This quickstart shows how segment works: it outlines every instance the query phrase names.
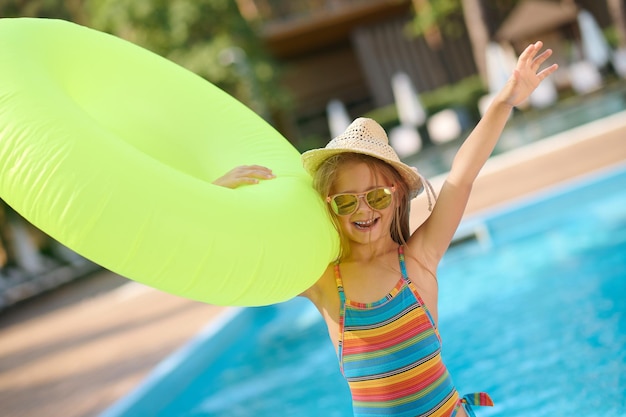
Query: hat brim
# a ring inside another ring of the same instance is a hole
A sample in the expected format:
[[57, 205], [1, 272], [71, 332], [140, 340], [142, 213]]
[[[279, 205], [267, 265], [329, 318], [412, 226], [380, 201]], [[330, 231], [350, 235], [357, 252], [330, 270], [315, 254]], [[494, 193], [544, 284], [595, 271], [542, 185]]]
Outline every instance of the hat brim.
[[412, 199], [421, 193], [424, 189], [423, 181], [417, 170], [403, 163], [385, 158], [375, 153], [364, 150], [359, 150], [343, 148], [322, 148], [306, 151], [301, 156], [301, 160], [306, 171], [312, 176], [314, 176], [322, 164], [329, 158], [338, 154], [347, 153], [364, 154], [385, 162], [393, 167], [400, 175], [406, 183], [409, 189], [410, 198]]

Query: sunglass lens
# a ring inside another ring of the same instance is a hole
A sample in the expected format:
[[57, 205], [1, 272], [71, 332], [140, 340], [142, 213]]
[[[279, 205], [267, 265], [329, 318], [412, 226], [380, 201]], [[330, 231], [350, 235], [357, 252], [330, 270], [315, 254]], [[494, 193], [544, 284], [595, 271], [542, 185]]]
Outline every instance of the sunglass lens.
[[358, 200], [356, 196], [347, 194], [335, 196], [332, 200], [331, 205], [334, 212], [339, 215], [346, 215], [351, 213], [355, 211], [358, 204]]
[[392, 199], [392, 195], [391, 191], [387, 188], [379, 188], [369, 192], [366, 197], [368, 203], [373, 209], [380, 210], [387, 208], [390, 204]]

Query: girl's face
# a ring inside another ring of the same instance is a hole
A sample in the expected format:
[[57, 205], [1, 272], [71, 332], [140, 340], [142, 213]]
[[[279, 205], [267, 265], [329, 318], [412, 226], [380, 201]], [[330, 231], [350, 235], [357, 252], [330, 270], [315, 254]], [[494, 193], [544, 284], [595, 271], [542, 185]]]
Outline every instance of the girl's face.
[[[358, 207], [353, 213], [344, 216], [336, 215], [339, 224], [350, 245], [369, 244], [377, 243], [384, 244], [393, 243], [390, 231], [393, 216], [395, 211], [396, 197], [394, 196], [390, 205], [386, 208], [379, 210], [372, 209], [363, 198], [358, 198]], [[361, 194], [377, 187], [392, 187], [392, 183], [365, 163], [361, 162], [349, 162], [341, 167], [330, 190], [330, 195], [345, 193]]]

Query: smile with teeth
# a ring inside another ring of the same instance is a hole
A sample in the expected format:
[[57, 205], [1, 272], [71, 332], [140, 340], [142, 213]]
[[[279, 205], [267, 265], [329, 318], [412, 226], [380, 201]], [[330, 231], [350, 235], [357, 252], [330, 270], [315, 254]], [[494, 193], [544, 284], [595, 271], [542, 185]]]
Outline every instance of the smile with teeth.
[[377, 223], [378, 219], [379, 218], [375, 218], [373, 219], [362, 221], [356, 221], [352, 223], [358, 228], [361, 229], [366, 229], [371, 227]]

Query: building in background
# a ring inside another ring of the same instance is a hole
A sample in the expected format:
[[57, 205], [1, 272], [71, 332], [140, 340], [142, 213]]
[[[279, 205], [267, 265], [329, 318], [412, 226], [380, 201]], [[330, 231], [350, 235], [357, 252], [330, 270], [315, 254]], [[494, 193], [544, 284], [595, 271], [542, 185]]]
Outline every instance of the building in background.
[[403, 72], [409, 75], [418, 91], [427, 91], [459, 81], [476, 73], [468, 37], [464, 35], [454, 39], [444, 38], [437, 48], [430, 47], [424, 38], [411, 37], [407, 33], [407, 26], [413, 17], [412, 1], [408, 0], [329, 0], [325, 1], [261, 0], [237, 0], [243, 15], [252, 22], [260, 21], [260, 34], [269, 50], [285, 67], [285, 84], [296, 102], [290, 120], [280, 126], [288, 138], [319, 135], [327, 138], [329, 134], [326, 113], [327, 104], [332, 100], [341, 100], [353, 118], [379, 107], [393, 103], [392, 78], [395, 73]]
[[[391, 104], [394, 100], [391, 80], [394, 74], [400, 72], [407, 73], [419, 93], [428, 92], [479, 74], [485, 63], [476, 58], [484, 56], [488, 43], [496, 39], [496, 34], [511, 11], [525, 2], [546, 3], [549, 10], [556, 10], [561, 3], [569, 3], [563, 10], [580, 7], [590, 10], [603, 28], [611, 24], [606, 1], [580, 0], [575, 6], [573, 0], [530, 0], [510, 1], [509, 9], [493, 6], [490, 2], [464, 0], [460, 2], [465, 8], [473, 7], [479, 9], [465, 15], [477, 16], [472, 20], [460, 12], [452, 17], [460, 29], [452, 36], [440, 30], [435, 36], [412, 37], [406, 30], [420, 4], [429, 4], [424, 0], [237, 0], [242, 16], [258, 27], [258, 32], [270, 52], [285, 68], [284, 83], [294, 99], [294, 105], [288, 117], [275, 121], [280, 130], [297, 145], [298, 139], [314, 136], [326, 139], [330, 136], [326, 112], [327, 104], [334, 99], [342, 102], [352, 118]], [[536, 17], [548, 23], [549, 28], [559, 28], [564, 18], [557, 14]], [[484, 36], [471, 35], [483, 30]], [[568, 14], [565, 24], [572, 23]], [[564, 35], [575, 37], [574, 31]], [[482, 26], [478, 31], [476, 25]]]

